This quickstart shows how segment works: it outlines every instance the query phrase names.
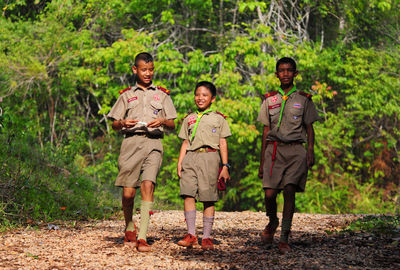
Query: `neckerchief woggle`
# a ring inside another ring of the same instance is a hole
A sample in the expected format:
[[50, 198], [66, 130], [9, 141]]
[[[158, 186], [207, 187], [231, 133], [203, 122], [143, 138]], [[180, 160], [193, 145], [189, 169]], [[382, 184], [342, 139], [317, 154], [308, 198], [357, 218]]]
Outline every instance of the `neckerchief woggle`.
[[212, 110], [210, 107], [208, 110], [201, 112], [197, 112], [197, 117], [196, 122], [191, 135], [190, 141], [192, 141], [195, 135], [195, 133], [199, 124], [200, 120], [205, 113], [213, 111]]
[[286, 94], [285, 93], [280, 87], [278, 91], [282, 96], [282, 102], [281, 109], [279, 117], [279, 121], [277, 127], [279, 129], [281, 122], [282, 117], [284, 108], [286, 101], [291, 94], [296, 91], [296, 86], [292, 86], [294, 87]]

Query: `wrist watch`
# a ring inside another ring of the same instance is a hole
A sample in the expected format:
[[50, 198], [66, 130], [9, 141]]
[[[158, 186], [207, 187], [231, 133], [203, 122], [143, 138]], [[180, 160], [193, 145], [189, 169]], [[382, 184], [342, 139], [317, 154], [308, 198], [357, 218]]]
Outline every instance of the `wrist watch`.
[[230, 168], [231, 167], [229, 163], [222, 163], [222, 166], [226, 166], [229, 170]]

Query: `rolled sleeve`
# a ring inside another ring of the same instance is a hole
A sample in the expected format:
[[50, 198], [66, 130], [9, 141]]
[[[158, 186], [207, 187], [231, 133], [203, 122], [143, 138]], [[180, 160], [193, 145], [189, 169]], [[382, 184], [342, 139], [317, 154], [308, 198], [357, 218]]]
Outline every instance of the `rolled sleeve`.
[[119, 97], [114, 105], [108, 114], [107, 117], [115, 120], [120, 120], [124, 118], [127, 106], [126, 107], [126, 103], [123, 97], [124, 96], [119, 96]]
[[310, 100], [308, 100], [305, 107], [304, 118], [304, 120], [303, 120], [305, 124], [311, 124], [315, 122], [316, 121], [320, 120], [320, 118], [315, 107], [314, 103]]
[[166, 98], [164, 100], [163, 109], [164, 107], [165, 117], [167, 119], [173, 119], [177, 118], [177, 113], [172, 101], [171, 97], [170, 96], [166, 96]]
[[228, 137], [232, 135], [228, 124], [227, 120], [224, 118], [221, 125], [221, 131], [220, 136], [221, 138], [225, 138]]
[[188, 126], [187, 117], [186, 117], [183, 122], [179, 133], [178, 136], [180, 138], [184, 140], [187, 139], [189, 139], [188, 132]]
[[267, 100], [264, 100], [261, 106], [257, 119], [258, 122], [260, 122], [266, 126], [269, 126], [270, 124], [268, 115], [269, 115], [268, 109], [268, 105]]

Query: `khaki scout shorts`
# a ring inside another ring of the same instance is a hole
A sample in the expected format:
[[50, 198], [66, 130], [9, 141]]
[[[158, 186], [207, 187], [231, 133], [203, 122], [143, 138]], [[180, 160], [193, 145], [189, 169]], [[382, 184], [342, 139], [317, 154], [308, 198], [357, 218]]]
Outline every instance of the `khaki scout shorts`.
[[270, 177], [272, 160], [272, 156], [274, 145], [272, 144], [267, 144], [263, 168], [263, 188], [282, 189], [289, 184], [293, 184], [297, 186], [296, 192], [304, 192], [306, 183], [308, 170], [306, 158], [306, 151], [302, 144], [278, 144], [276, 151], [276, 158], [272, 169], [272, 173]]
[[140, 174], [142, 180], [149, 180], [156, 184], [156, 179], [162, 162], [163, 150], [161, 139], [154, 139], [143, 136], [133, 136], [124, 139], [121, 145], [120, 155], [118, 160], [119, 168], [119, 172], [114, 186], [127, 187], [140, 187], [141, 183], [140, 178]]
[[218, 198], [217, 183], [219, 174], [220, 156], [218, 151], [214, 152], [194, 152], [188, 151], [185, 156], [182, 162], [182, 167], [180, 183], [180, 194], [182, 197], [187, 196], [193, 197], [202, 202], [214, 202], [218, 201], [219, 197]]

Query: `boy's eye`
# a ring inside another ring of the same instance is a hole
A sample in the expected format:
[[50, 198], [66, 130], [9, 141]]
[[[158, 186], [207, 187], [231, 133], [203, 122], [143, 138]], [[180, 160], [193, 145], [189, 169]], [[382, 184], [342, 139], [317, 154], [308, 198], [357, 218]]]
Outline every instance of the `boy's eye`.
[[289, 69], [278, 69], [278, 73], [282, 73], [285, 72], [285, 71], [294, 73], [295, 71], [295, 69], [291, 68], [287, 68]]

